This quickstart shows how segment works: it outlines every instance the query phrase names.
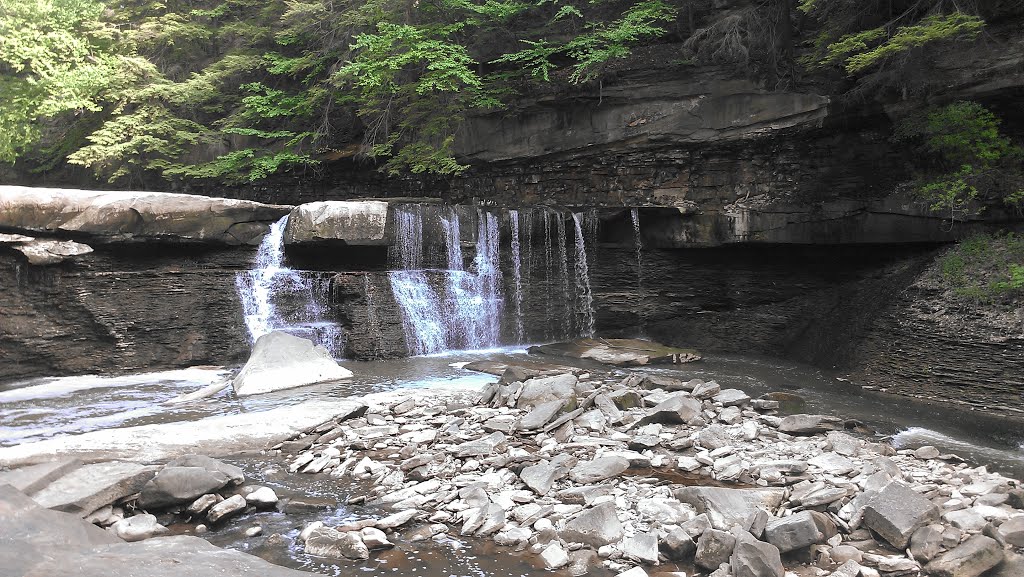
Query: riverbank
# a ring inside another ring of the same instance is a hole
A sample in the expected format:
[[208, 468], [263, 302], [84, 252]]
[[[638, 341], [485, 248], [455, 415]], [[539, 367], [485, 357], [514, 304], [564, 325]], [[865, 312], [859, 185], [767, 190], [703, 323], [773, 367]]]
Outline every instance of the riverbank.
[[[778, 415], [779, 395], [752, 398], [741, 391], [698, 379], [686, 381], [651, 374], [594, 372], [525, 379], [514, 366], [484, 390], [397, 391], [368, 398], [365, 411], [335, 416], [271, 448], [263, 456], [268, 465], [347, 488], [350, 522], [325, 517], [297, 535], [266, 535], [271, 548], [296, 549], [335, 565], [372, 559], [394, 542], [413, 543], [420, 539], [482, 539], [532, 555], [544, 566], [576, 576], [589, 569], [618, 573], [636, 566], [651, 574], [666, 568], [719, 576], [783, 577], [784, 569], [800, 575], [874, 575], [981, 575], [980, 567], [1002, 566], [990, 575], [1013, 575], [1022, 568], [1013, 548], [1022, 546], [1018, 524], [1024, 523], [1021, 483], [929, 447], [899, 450], [856, 431], [860, 423], [829, 415]], [[280, 550], [271, 558], [289, 557]]]

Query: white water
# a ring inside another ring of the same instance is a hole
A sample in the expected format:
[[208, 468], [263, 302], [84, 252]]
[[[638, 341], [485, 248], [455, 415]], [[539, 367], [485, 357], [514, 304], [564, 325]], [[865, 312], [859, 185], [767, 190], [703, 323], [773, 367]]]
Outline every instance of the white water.
[[631, 217], [634, 235], [634, 240], [637, 268], [637, 285], [638, 299], [643, 300], [643, 277], [642, 242], [638, 208], [633, 208], [631, 211]]
[[593, 298], [589, 280], [589, 272], [585, 240], [581, 225], [581, 215], [574, 212], [572, 216], [574, 224], [576, 244], [575, 271], [576, 298], [578, 305], [578, 313], [582, 319], [581, 332], [583, 336], [594, 337], [594, 327]]
[[513, 277], [513, 292], [517, 340], [521, 342], [524, 336], [522, 317], [522, 304], [523, 300], [522, 287], [522, 266], [519, 227], [519, 212], [516, 210], [510, 210], [509, 215], [511, 234], [510, 240], [512, 257]]
[[[445, 239], [448, 270], [428, 270], [409, 268], [389, 272], [393, 295], [401, 311], [406, 342], [410, 353], [416, 355], [432, 354], [448, 350], [485, 349], [497, 346], [500, 341], [503, 305], [500, 263], [499, 220], [495, 214], [477, 211], [477, 236], [472, 271], [463, 270], [460, 225], [456, 211], [449, 209], [437, 214]], [[403, 266], [422, 262], [423, 246], [423, 210], [402, 208], [398, 212], [407, 216], [396, 219], [396, 256], [393, 260]]]
[[[325, 303], [328, 299], [329, 282], [312, 272], [294, 270], [284, 265], [284, 232], [289, 218], [286, 216], [273, 224], [258, 248], [253, 264], [253, 269], [238, 273], [235, 284], [242, 305], [246, 328], [252, 344], [260, 337], [274, 330], [282, 330], [314, 341], [324, 346], [336, 355], [340, 354], [343, 343], [341, 327], [330, 319]], [[279, 303], [291, 301], [292, 307], [282, 307]]]

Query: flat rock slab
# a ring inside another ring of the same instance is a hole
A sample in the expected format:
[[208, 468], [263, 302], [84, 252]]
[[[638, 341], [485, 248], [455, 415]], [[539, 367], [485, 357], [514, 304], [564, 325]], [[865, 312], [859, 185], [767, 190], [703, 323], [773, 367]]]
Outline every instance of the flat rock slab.
[[734, 525], [741, 525], [759, 508], [772, 512], [780, 506], [785, 493], [783, 489], [740, 489], [713, 487], [683, 487], [673, 494], [681, 502], [690, 504], [700, 513], [706, 513], [713, 527], [725, 531], [729, 530]]
[[26, 494], [32, 494], [42, 489], [52, 482], [82, 465], [81, 460], [70, 458], [65, 458], [8, 471], [0, 472], [0, 486], [9, 485]]
[[529, 353], [591, 360], [617, 366], [641, 366], [651, 364], [677, 364], [698, 361], [702, 356], [695, 350], [669, 347], [645, 340], [637, 339], [576, 339], [578, 340], [535, 346], [528, 349]]
[[165, 241], [178, 240], [236, 245], [243, 244], [257, 244], [273, 222], [288, 214], [292, 207], [261, 204], [257, 202], [186, 194], [132, 191], [102, 191], [16, 186], [0, 186], [0, 226], [22, 231], [79, 233], [104, 242], [135, 238]]
[[349, 246], [386, 245], [394, 240], [387, 236], [388, 203], [383, 201], [364, 200], [360, 201], [327, 201], [307, 203], [298, 206], [291, 211], [285, 231], [284, 240], [287, 245], [316, 243], [339, 241]]
[[0, 467], [14, 467], [53, 460], [57, 456], [68, 456], [90, 461], [118, 459], [142, 462], [155, 462], [195, 453], [216, 457], [231, 455], [247, 450], [258, 449], [289, 439], [332, 418], [358, 414], [366, 410], [367, 404], [351, 399], [309, 401], [266, 411], [218, 416], [192, 421], [119, 428], [53, 438], [37, 442], [0, 448]]
[[512, 364], [498, 361], [484, 360], [469, 362], [462, 369], [489, 374], [500, 377], [504, 375], [509, 368], [513, 368], [521, 372], [527, 378], [554, 376], [562, 374], [583, 374], [586, 369], [531, 360]]
[[312, 574], [279, 567], [240, 551], [221, 549], [200, 538], [189, 536], [159, 537], [136, 543], [126, 543], [112, 533], [101, 529], [71, 514], [45, 509], [33, 500], [9, 486], [0, 486], [0, 565], [4, 577], [48, 577], [65, 576], [86, 577], [191, 577], [213, 575], [220, 577], [300, 577]]
[[81, 466], [35, 493], [32, 497], [42, 507], [84, 516], [123, 497], [139, 492], [142, 488], [155, 474], [159, 467], [155, 466], [147, 466], [132, 462], [112, 461]]

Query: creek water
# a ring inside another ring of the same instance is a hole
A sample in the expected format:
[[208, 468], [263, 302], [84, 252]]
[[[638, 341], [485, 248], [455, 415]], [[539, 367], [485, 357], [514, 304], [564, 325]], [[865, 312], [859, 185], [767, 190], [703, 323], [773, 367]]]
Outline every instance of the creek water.
[[[342, 361], [356, 374], [353, 379], [240, 399], [227, 392], [210, 399], [179, 405], [164, 405], [166, 400], [229, 376], [229, 368], [205, 367], [133, 375], [48, 378], [0, 384], [0, 445], [18, 444], [49, 437], [104, 428], [199, 419], [206, 416], [260, 410], [324, 396], [353, 396], [411, 387], [481, 388], [495, 377], [460, 369], [461, 363], [483, 359], [512, 363], [527, 356], [523, 347], [480, 351], [456, 352], [382, 361]], [[819, 412], [857, 419], [878, 431], [878, 436], [891, 436], [897, 446], [913, 447], [930, 444], [1016, 478], [1024, 477], [1024, 434], [991, 417], [856, 388], [826, 372], [807, 366], [768, 358], [710, 355], [700, 362], [687, 365], [638, 368], [633, 370], [687, 379], [700, 378], [744, 390], [753, 396], [779, 390], [799, 395], [804, 403], [785, 406], [790, 412]], [[289, 473], [281, 459], [251, 455], [227, 460], [243, 467], [251, 481], [272, 486], [281, 497], [310, 501], [318, 506], [287, 514], [274, 511], [251, 513], [203, 535], [213, 543], [253, 553], [277, 564], [333, 575], [352, 574], [352, 562], [335, 562], [306, 555], [295, 540], [303, 524], [316, 520], [334, 523], [387, 514], [369, 507], [344, 505], [348, 496], [361, 494], [362, 487], [351, 480]], [[535, 575], [546, 574], [535, 556], [496, 549], [490, 541], [446, 537], [416, 543], [399, 539], [395, 549], [371, 556], [370, 560], [357, 565], [358, 570], [378, 574], [476, 576]], [[242, 533], [256, 524], [264, 528], [261, 536], [249, 538]], [[579, 361], [568, 364], [603, 370], [608, 368]], [[171, 526], [177, 532], [192, 532], [192, 524]], [[611, 574], [601, 568], [595, 575]]]

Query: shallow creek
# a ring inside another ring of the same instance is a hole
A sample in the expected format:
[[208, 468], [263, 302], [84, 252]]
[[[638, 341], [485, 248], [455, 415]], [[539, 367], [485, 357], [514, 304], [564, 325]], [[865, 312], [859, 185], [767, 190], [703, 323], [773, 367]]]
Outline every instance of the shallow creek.
[[[228, 370], [211, 367], [112, 377], [88, 376], [38, 379], [0, 385], [0, 445], [13, 445], [64, 434], [71, 434], [104, 428], [190, 420], [212, 415], [259, 411], [320, 396], [354, 396], [403, 388], [439, 386], [478, 389], [495, 377], [458, 368], [462, 362], [484, 359], [508, 362], [525, 357], [525, 349], [505, 349], [489, 351], [459, 352], [375, 362], [342, 362], [357, 375], [347, 382], [308, 387], [238, 400], [226, 392], [210, 399], [179, 405], [167, 405], [163, 402], [226, 377]], [[958, 408], [945, 407], [862, 389], [817, 369], [774, 359], [732, 356], [711, 356], [700, 362], [684, 366], [635, 369], [687, 379], [717, 380], [722, 386], [742, 389], [752, 396], [778, 391], [799, 395], [804, 401], [784, 404], [785, 411], [833, 414], [862, 421], [883, 436], [891, 436], [899, 448], [929, 444], [1013, 477], [1024, 478], [1024, 431], [1001, 420]], [[360, 494], [362, 487], [348, 480], [288, 473], [284, 460], [256, 455], [225, 459], [244, 468], [251, 481], [273, 487], [281, 497], [306, 502], [304, 507], [294, 507], [286, 514], [274, 511], [248, 514], [203, 535], [215, 544], [250, 552], [278, 564], [333, 575], [352, 574], [352, 562], [335, 563], [303, 554], [295, 539], [303, 524], [317, 519], [332, 524], [383, 514], [371, 507], [345, 506], [346, 498]], [[534, 556], [496, 547], [490, 542], [445, 537], [416, 543], [399, 540], [395, 549], [375, 554], [368, 561], [355, 565], [359, 570], [378, 574], [474, 576], [547, 575]], [[244, 530], [259, 524], [262, 535], [245, 538]], [[192, 532], [192, 525], [171, 526], [174, 531]], [[598, 369], [597, 365], [575, 362], [570, 364]], [[598, 575], [612, 574], [600, 568]]]

